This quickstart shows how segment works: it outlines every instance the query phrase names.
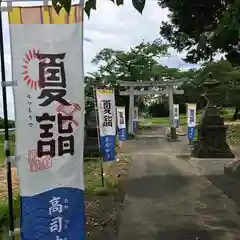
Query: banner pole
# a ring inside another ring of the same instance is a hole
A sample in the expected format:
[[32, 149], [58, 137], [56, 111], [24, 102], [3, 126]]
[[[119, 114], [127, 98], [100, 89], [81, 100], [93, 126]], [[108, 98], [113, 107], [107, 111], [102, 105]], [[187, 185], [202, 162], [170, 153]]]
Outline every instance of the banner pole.
[[9, 217], [9, 234], [12, 240], [16, 239], [15, 238], [14, 233], [14, 224], [13, 203], [13, 196], [12, 181], [11, 166], [11, 162], [9, 161], [10, 153], [9, 135], [8, 126], [8, 118], [7, 101], [7, 97], [6, 86], [3, 85], [6, 81], [5, 63], [4, 56], [3, 32], [2, 15], [2, 13], [0, 9], [0, 47], [1, 67], [2, 88], [3, 112], [4, 116], [4, 122], [5, 138], [4, 147], [6, 164], [7, 176], [8, 199]]
[[102, 187], [104, 187], [105, 186], [104, 181], [104, 177], [103, 164], [103, 160], [101, 148], [100, 139], [100, 134], [99, 119], [98, 112], [97, 101], [96, 90], [97, 89], [93, 88], [94, 102], [95, 113], [96, 119], [97, 129], [98, 141], [99, 151], [101, 154], [100, 163], [101, 177]]

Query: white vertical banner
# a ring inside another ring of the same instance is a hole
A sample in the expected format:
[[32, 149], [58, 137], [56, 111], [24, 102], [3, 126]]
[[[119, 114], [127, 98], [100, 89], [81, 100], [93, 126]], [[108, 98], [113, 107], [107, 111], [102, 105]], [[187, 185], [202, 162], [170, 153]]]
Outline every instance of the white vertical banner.
[[174, 104], [173, 107], [173, 118], [174, 128], [179, 128], [180, 123], [179, 118], [179, 104]]
[[127, 139], [126, 132], [126, 124], [125, 111], [125, 107], [116, 107], [117, 117], [118, 134], [119, 140], [121, 141], [125, 141]]
[[29, 239], [34, 240], [40, 239], [49, 240], [76, 239], [81, 240], [85, 239], [84, 187], [83, 172], [84, 115], [84, 84], [83, 61], [83, 37], [82, 6], [73, 6], [69, 15], [63, 10], [58, 16], [52, 7], [15, 7], [9, 16], [13, 81], [18, 82], [14, 89], [14, 94], [16, 125], [16, 155], [19, 159], [17, 164], [20, 184], [21, 206], [21, 239], [25, 240]]
[[138, 119], [138, 107], [134, 107], [133, 117], [133, 121], [136, 121], [137, 123]]
[[134, 107], [133, 116], [133, 132], [136, 132], [137, 131], [138, 123], [138, 107]]
[[103, 159], [105, 162], [112, 161], [116, 159], [115, 145], [116, 129], [116, 117], [115, 98], [114, 91], [109, 89], [96, 89], [96, 95], [98, 114], [99, 121], [100, 143], [100, 148], [103, 154]]
[[196, 128], [195, 130], [196, 124], [196, 104], [194, 103], [190, 103], [192, 104], [187, 104], [187, 116], [188, 132], [188, 137], [190, 140], [194, 139], [195, 135]]
[[187, 104], [187, 117], [188, 127], [195, 127], [196, 125], [196, 104], [194, 103], [190, 103], [192, 104]]

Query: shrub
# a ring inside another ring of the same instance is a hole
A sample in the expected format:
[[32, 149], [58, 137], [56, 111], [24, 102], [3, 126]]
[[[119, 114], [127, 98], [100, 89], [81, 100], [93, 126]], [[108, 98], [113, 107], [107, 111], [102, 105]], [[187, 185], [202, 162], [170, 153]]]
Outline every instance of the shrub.
[[149, 108], [149, 114], [153, 117], [168, 117], [169, 113], [169, 111], [167, 105], [166, 105], [163, 103], [156, 103], [152, 104]]

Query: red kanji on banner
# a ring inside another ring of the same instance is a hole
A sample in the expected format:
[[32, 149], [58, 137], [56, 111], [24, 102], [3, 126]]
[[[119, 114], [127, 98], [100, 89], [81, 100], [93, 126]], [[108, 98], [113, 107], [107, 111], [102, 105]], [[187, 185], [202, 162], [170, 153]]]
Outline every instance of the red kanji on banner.
[[35, 150], [29, 150], [28, 153], [28, 162], [30, 170], [30, 172], [35, 172], [40, 171], [51, 168], [52, 166], [52, 160], [50, 156], [46, 156], [40, 157], [42, 158], [37, 157], [37, 151]]
[[[57, 112], [59, 112], [66, 116], [73, 116], [74, 118], [75, 113], [80, 111], [81, 109], [80, 105], [74, 103], [69, 106], [65, 106], [61, 104], [57, 104]], [[72, 121], [76, 128], [79, 124], [79, 122], [73, 118], [73, 120]]]

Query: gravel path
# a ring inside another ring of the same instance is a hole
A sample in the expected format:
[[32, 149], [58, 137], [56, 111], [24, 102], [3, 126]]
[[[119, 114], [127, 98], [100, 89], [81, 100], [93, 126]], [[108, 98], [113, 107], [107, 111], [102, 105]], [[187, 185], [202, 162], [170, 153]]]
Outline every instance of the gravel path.
[[[235, 240], [240, 239], [240, 218], [237, 212], [237, 207], [234, 201], [236, 196], [240, 194], [240, 187], [235, 185], [235, 196], [227, 196], [228, 192], [221, 187], [221, 184], [225, 184], [225, 177], [221, 175], [222, 171], [221, 164], [216, 161], [214, 163], [202, 164], [198, 162], [188, 162], [187, 160], [176, 158], [176, 153], [181, 152], [185, 147], [183, 141], [175, 143], [171, 143], [161, 138], [147, 138], [130, 141], [124, 151], [132, 156], [128, 177], [125, 183], [125, 188], [126, 194], [124, 202], [124, 209], [121, 216], [121, 221], [118, 231], [118, 240], [191, 240]], [[205, 172], [205, 168], [211, 169]], [[225, 188], [231, 188], [231, 186], [225, 186]]]

